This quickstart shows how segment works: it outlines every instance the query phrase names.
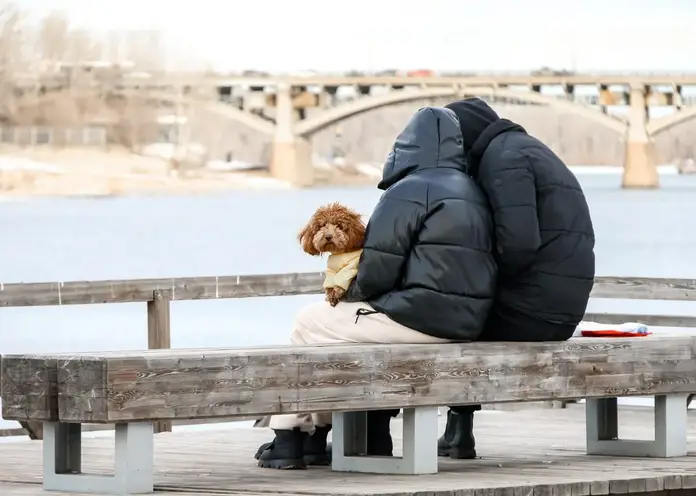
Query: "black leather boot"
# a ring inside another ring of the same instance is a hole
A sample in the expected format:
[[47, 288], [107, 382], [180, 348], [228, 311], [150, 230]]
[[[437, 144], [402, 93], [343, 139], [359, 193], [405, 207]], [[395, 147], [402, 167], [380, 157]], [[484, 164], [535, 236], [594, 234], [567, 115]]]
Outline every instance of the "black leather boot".
[[259, 467], [291, 470], [294, 469], [306, 469], [306, 464], [303, 458], [304, 443], [309, 435], [298, 428], [291, 430], [274, 430], [275, 434], [275, 440], [264, 450], [260, 450], [264, 445], [259, 449], [258, 464]]
[[367, 412], [367, 455], [376, 456], [393, 456], [393, 441], [390, 432], [390, 420], [398, 415], [399, 410], [375, 410]]
[[[321, 466], [327, 466], [331, 464], [331, 445], [327, 441], [328, 434], [332, 428], [330, 424], [326, 426], [316, 427], [313, 435], [306, 437], [303, 448], [303, 458], [306, 465]], [[254, 456], [255, 459], [259, 460], [264, 452], [273, 446], [275, 442], [268, 442], [261, 445], [260, 446]]]
[[474, 415], [473, 411], [465, 411], [460, 413], [452, 409], [448, 409], [446, 428], [444, 434], [438, 440], [438, 455], [442, 457], [449, 457], [455, 459], [476, 459], [475, 440], [473, 433], [473, 419]]
[[317, 426], [314, 433], [306, 438], [303, 447], [303, 458], [306, 465], [310, 466], [326, 466], [331, 465], [331, 452], [327, 444], [327, 438], [332, 426], [329, 424], [325, 426]]
[[450, 443], [454, 439], [455, 427], [455, 420], [452, 419], [452, 415], [453, 413], [451, 409], [448, 409], [447, 414], [447, 421], [445, 430], [442, 436], [438, 440], [438, 456], [445, 457], [449, 456]]
[[259, 460], [264, 451], [268, 450], [269, 449], [273, 446], [274, 442], [272, 441], [270, 442], [264, 443], [260, 445], [256, 452], [254, 456], [255, 459]]

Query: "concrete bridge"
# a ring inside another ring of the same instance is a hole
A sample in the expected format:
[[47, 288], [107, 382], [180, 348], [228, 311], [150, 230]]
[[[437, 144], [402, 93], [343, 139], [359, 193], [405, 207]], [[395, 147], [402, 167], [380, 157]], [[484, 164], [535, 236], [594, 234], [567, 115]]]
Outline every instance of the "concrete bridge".
[[[623, 183], [624, 188], [655, 188], [659, 186], [654, 149], [654, 136], [696, 116], [696, 105], [683, 105], [690, 99], [683, 94], [683, 86], [696, 86], [696, 74], [600, 75], [522, 75], [485, 75], [465, 77], [380, 77], [374, 76], [352, 77], [330, 76], [292, 77], [205, 77], [194, 82], [187, 80], [181, 92], [207, 94], [209, 107], [228, 118], [268, 136], [272, 144], [270, 167], [272, 175], [300, 187], [312, 186], [315, 181], [310, 142], [314, 134], [353, 116], [384, 107], [417, 100], [443, 98], [457, 99], [474, 96], [525, 104], [547, 106], [560, 112], [578, 115], [614, 133], [625, 148]], [[649, 120], [647, 108], [651, 105], [674, 106], [675, 113], [657, 119]], [[582, 87], [594, 87], [597, 91], [591, 106], [575, 90]], [[627, 116], [619, 116], [608, 113], [607, 106], [628, 106]], [[559, 95], [542, 94], [542, 86], [560, 88]], [[355, 96], [340, 98], [341, 90], [352, 90]], [[210, 101], [214, 94], [217, 103]]]

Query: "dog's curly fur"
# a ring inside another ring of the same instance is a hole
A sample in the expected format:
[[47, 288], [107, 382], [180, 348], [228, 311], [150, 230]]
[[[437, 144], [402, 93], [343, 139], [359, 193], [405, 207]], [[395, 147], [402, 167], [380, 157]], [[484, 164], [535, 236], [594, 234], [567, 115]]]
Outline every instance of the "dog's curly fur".
[[[313, 256], [319, 256], [326, 253], [335, 254], [340, 254], [358, 250], [363, 247], [366, 228], [359, 213], [339, 203], [335, 202], [318, 208], [305, 226], [298, 235], [298, 240], [306, 253]], [[342, 288], [326, 288], [326, 299], [332, 306], [336, 305], [345, 292]]]

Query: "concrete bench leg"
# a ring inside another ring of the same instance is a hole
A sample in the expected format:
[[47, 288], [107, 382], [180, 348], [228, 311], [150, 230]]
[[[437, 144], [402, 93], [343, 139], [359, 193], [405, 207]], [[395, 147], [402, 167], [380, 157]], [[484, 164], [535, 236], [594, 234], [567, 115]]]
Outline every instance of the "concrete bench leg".
[[333, 413], [332, 442], [332, 467], [333, 471], [390, 474], [436, 474], [438, 469], [437, 445], [438, 411], [437, 407], [425, 407], [421, 408], [404, 409], [403, 418], [403, 457], [393, 457], [366, 456], [366, 412], [349, 412]]
[[46, 491], [60, 491], [72, 493], [103, 494], [116, 495], [153, 493], [153, 427], [151, 422], [141, 422], [125, 424], [116, 424], [115, 429], [115, 468], [113, 476], [109, 475], [83, 474], [81, 468], [81, 425], [50, 422], [44, 425], [43, 457], [44, 461], [43, 486]]
[[587, 454], [594, 455], [605, 455], [635, 457], [657, 457], [661, 458], [687, 456], [687, 411], [686, 404], [688, 394], [655, 395], [655, 440], [624, 440], [618, 438], [618, 417], [617, 398], [586, 399], [586, 424]]

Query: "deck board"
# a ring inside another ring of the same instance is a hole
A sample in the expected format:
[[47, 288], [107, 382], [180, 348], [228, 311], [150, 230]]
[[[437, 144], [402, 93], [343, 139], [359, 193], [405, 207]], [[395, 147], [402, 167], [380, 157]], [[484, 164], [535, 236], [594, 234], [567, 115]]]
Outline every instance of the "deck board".
[[[473, 461], [440, 460], [440, 474], [419, 476], [391, 476], [332, 472], [323, 466], [304, 471], [281, 471], [257, 468], [252, 456], [259, 444], [270, 439], [270, 431], [222, 424], [199, 431], [181, 430], [157, 435], [155, 445], [156, 483], [159, 495], [183, 496], [223, 494], [279, 496], [300, 495], [344, 495], [512, 496], [573, 496], [696, 488], [696, 415], [691, 414], [689, 421], [689, 456], [671, 459], [645, 459], [586, 456], [584, 452], [584, 409], [582, 405], [571, 405], [566, 409], [541, 409], [509, 411], [485, 410], [476, 414], [477, 450], [481, 458]], [[41, 494], [41, 441], [0, 442], [0, 495], [35, 496]], [[107, 473], [113, 461], [113, 435], [109, 433], [89, 434], [84, 441], [84, 471]], [[620, 414], [622, 438], [652, 438], [652, 410], [622, 407]], [[395, 445], [400, 449], [400, 421], [394, 421]], [[68, 493], [50, 493], [63, 496]]]

